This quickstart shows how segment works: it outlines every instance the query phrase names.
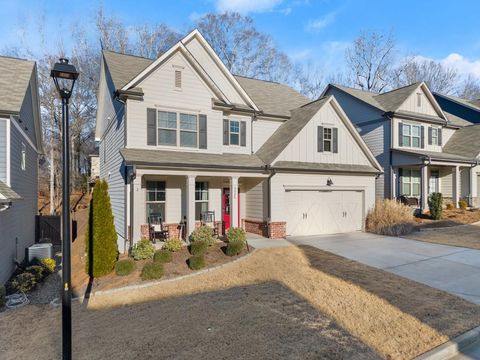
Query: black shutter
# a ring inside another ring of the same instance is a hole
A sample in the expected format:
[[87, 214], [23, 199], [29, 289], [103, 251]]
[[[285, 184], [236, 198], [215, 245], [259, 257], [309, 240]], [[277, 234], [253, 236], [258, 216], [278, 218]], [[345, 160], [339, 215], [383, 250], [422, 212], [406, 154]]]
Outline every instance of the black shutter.
[[223, 122], [223, 145], [229, 145], [229, 121], [228, 119], [224, 119]]
[[199, 116], [199, 148], [202, 149], [207, 149], [207, 116], [202, 114], [200, 115]]
[[442, 128], [439, 128], [438, 131], [438, 145], [441, 146], [442, 146]]
[[245, 121], [241, 121], [240, 124], [240, 146], [246, 146], [246, 123]]
[[332, 135], [333, 141], [332, 139], [333, 147], [333, 153], [338, 153], [338, 128], [333, 128]]
[[398, 142], [399, 146], [403, 146], [403, 124], [401, 123], [399, 123], [399, 130], [398, 128], [399, 137]]
[[148, 108], [147, 109], [147, 145], [153, 145], [153, 146], [157, 145], [157, 125], [156, 116], [157, 112], [156, 109]]
[[399, 176], [398, 181], [398, 196], [399, 196], [403, 195], [403, 191], [402, 187], [403, 181], [403, 168], [399, 168], [398, 171]]
[[317, 150], [318, 152], [322, 152], [324, 151], [323, 136], [323, 128], [322, 126], [318, 126], [317, 129]]
[[432, 145], [433, 141], [432, 140], [432, 134], [433, 130], [430, 126], [428, 129], [428, 144], [431, 145]]
[[424, 139], [425, 137], [424, 135], [425, 131], [425, 127], [423, 126], [421, 126], [421, 148], [423, 149], [425, 147], [425, 143]]

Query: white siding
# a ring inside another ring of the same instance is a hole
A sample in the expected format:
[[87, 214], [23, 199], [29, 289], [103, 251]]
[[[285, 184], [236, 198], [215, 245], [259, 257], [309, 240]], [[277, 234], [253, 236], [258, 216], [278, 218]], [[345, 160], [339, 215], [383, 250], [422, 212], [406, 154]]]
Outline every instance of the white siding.
[[452, 173], [453, 169], [450, 167], [441, 167], [439, 168], [440, 182], [440, 190], [444, 198], [451, 198], [452, 196], [452, 191], [453, 177]]
[[[418, 113], [433, 116], [441, 116], [436, 110], [421, 87], [420, 87], [412, 94], [411, 94], [399, 108], [398, 110]], [[421, 94], [421, 106], [417, 106], [417, 94]]]
[[365, 193], [365, 213], [375, 205], [375, 176], [336, 175], [328, 174], [296, 174], [278, 173], [271, 178], [271, 217], [272, 221], [288, 221], [286, 205], [285, 186], [322, 186], [326, 184], [328, 178], [331, 178], [334, 184], [332, 190], [336, 189], [340, 190], [344, 187], [356, 187], [364, 189]]
[[246, 205], [245, 218], [252, 220], [256, 220], [263, 221], [267, 216], [267, 210], [266, 201], [267, 195], [266, 182], [269, 180], [259, 180], [253, 179], [248, 181], [248, 185], [245, 190], [246, 192]]
[[11, 120], [7, 119], [1, 119], [0, 117], [0, 181], [7, 183], [7, 127], [7, 122]]
[[[309, 162], [330, 163], [347, 164], [372, 165], [362, 150], [330, 103], [318, 111], [308, 123], [287, 146], [277, 158], [276, 161], [292, 161]], [[322, 152], [317, 151], [317, 126], [332, 127], [338, 127], [338, 153]]]
[[258, 119], [253, 122], [253, 152], [256, 152], [274, 132], [282, 125], [283, 121], [276, 121], [268, 120]]
[[470, 195], [470, 168], [461, 168], [460, 171], [460, 186], [461, 184], [460, 191], [460, 197], [463, 198], [468, 198]]

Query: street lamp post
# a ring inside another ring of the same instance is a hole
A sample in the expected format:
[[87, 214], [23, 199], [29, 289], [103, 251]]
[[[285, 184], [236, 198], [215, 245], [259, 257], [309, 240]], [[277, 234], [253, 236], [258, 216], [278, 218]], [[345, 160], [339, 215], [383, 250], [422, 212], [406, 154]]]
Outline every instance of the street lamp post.
[[69, 64], [67, 59], [61, 58], [53, 67], [51, 74], [62, 101], [62, 147], [63, 161], [62, 168], [63, 172], [62, 177], [62, 185], [63, 189], [62, 194], [62, 358], [68, 360], [72, 359], [72, 327], [71, 304], [71, 258], [70, 249], [71, 245], [70, 224], [70, 174], [69, 161], [70, 154], [69, 150], [70, 146], [69, 141], [69, 113], [68, 109], [69, 101], [75, 82], [79, 75], [74, 65]]

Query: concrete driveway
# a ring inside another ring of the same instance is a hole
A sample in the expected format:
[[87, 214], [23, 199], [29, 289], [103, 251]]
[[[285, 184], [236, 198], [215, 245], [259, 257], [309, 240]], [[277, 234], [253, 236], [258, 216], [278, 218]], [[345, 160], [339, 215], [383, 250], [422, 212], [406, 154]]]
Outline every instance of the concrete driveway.
[[367, 233], [356, 232], [343, 234], [300, 237], [288, 237], [289, 243], [309, 245], [404, 277], [448, 292], [466, 299], [480, 305], [480, 250], [435, 244], [400, 238], [376, 235]]

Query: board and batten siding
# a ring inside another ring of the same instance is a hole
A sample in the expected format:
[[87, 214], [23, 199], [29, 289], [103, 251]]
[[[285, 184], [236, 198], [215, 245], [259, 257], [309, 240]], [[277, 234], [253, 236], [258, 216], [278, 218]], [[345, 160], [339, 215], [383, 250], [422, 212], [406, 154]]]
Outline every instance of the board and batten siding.
[[11, 120], [9, 119], [4, 119], [0, 118], [0, 181], [7, 183], [7, 127], [7, 123]]
[[[127, 100], [127, 135], [126, 146], [130, 148], [151, 149], [159, 149], [177, 151], [187, 151], [217, 153], [221, 152], [251, 154], [251, 116], [232, 114], [224, 116], [222, 111], [212, 109], [212, 99], [215, 95], [194, 69], [189, 64], [181, 53], [177, 52], [138, 85], [144, 91], [144, 101]], [[167, 111], [199, 115], [203, 114], [207, 116], [207, 149], [170, 146], [155, 146], [147, 145], [147, 108], [154, 108], [160, 111]], [[223, 118], [229, 118], [246, 122], [246, 146], [223, 146]], [[182, 71], [182, 89], [176, 89], [174, 83], [175, 71], [179, 69]]]
[[[276, 161], [293, 161], [323, 163], [349, 164], [364, 165], [371, 165], [370, 161], [364, 153], [333, 107], [329, 104], [321, 108], [295, 137], [285, 148], [277, 158]], [[338, 153], [328, 152], [317, 152], [317, 126], [338, 128]]]
[[[440, 116], [440, 114], [436, 111], [434, 107], [421, 87], [419, 87], [416, 91], [409, 96], [399, 108], [398, 110], [403, 111], [418, 113], [433, 116]], [[417, 94], [420, 94], [421, 98], [421, 104], [419, 107], [417, 104]]]
[[[35, 149], [26, 140], [20, 132], [15, 126], [10, 126], [10, 152], [11, 188], [22, 197], [22, 200], [15, 201], [9, 209], [0, 213], [0, 246], [2, 250], [0, 253], [0, 283], [4, 283], [15, 269], [14, 261], [15, 257], [19, 262], [23, 261], [25, 253], [25, 248], [31, 245], [35, 242], [35, 216], [37, 213], [38, 199], [37, 201], [38, 183], [38, 155]], [[21, 159], [22, 143], [26, 146], [26, 163], [25, 170], [21, 170]]]
[[338, 189], [340, 190], [344, 187], [356, 187], [365, 191], [364, 214], [375, 205], [375, 176], [369, 175], [345, 175], [323, 174], [304, 174], [282, 173], [277, 173], [271, 179], [271, 221], [288, 221], [287, 217], [288, 213], [286, 207], [286, 197], [285, 186], [321, 186], [326, 184], [329, 177], [333, 182], [332, 190]]
[[265, 120], [261, 119], [256, 119], [258, 120], [253, 121], [253, 140], [252, 138], [253, 146], [253, 152], [256, 152], [265, 142], [283, 123], [282, 121]]
[[246, 185], [245, 202], [246, 200], [245, 218], [250, 220], [254, 220], [261, 221], [266, 220], [267, 216], [267, 180], [263, 180], [253, 179], [247, 181]]

